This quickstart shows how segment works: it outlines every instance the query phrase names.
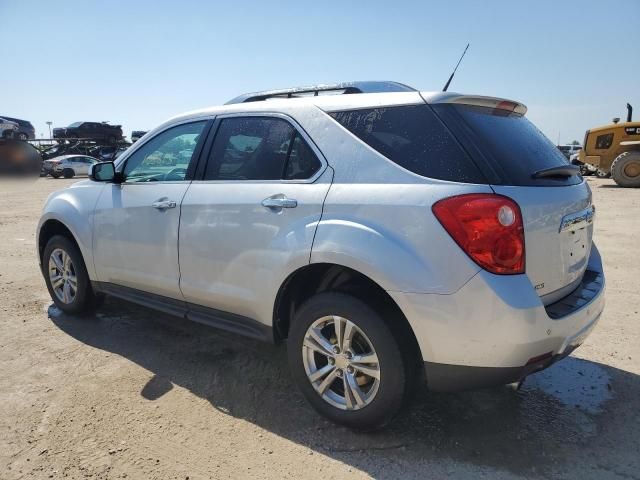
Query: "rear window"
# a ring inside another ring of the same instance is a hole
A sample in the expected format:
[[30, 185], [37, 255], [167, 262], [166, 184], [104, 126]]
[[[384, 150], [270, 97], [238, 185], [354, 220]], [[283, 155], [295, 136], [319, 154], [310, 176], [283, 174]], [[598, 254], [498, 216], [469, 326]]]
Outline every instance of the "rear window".
[[476, 160], [484, 164], [495, 173], [486, 175], [492, 178], [491, 182], [497, 184], [524, 186], [546, 186], [579, 184], [582, 180], [580, 176], [533, 179], [533, 174], [538, 171], [567, 164], [568, 160], [554, 144], [523, 115], [499, 109], [466, 105], [444, 104], [437, 104], [432, 106]]
[[434, 113], [428, 105], [412, 105], [342, 111], [329, 113], [333, 118], [361, 140], [393, 162], [410, 171], [422, 176], [436, 179], [469, 183], [486, 183], [486, 179], [441, 121]]

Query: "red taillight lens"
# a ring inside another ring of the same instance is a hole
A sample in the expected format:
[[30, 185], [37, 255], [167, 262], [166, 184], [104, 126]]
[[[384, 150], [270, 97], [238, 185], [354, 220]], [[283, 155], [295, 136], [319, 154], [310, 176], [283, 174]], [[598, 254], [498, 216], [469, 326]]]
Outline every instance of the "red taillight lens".
[[525, 272], [525, 248], [522, 216], [518, 205], [510, 198], [494, 194], [467, 194], [440, 200], [433, 205], [432, 209], [436, 217], [459, 246], [481, 267], [495, 274], [520, 274]]

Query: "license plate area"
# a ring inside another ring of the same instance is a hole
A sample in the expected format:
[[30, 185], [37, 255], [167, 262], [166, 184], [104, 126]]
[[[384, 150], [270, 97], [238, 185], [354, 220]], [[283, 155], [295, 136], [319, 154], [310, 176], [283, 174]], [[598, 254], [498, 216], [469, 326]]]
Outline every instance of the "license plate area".
[[562, 219], [560, 228], [562, 260], [565, 268], [566, 280], [569, 283], [577, 279], [584, 271], [586, 267], [590, 253], [594, 215], [595, 209], [591, 204], [590, 206], [580, 211], [567, 215]]

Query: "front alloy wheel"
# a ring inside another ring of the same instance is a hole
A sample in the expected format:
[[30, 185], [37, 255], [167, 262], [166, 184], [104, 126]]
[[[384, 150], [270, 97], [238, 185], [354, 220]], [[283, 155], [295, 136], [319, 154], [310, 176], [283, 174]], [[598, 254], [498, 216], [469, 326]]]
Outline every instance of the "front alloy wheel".
[[52, 289], [58, 299], [65, 304], [72, 304], [76, 297], [78, 288], [78, 282], [73, 262], [69, 254], [60, 248], [56, 248], [50, 255], [48, 268], [49, 274], [49, 278]]
[[79, 248], [71, 239], [60, 235], [54, 235], [47, 243], [42, 254], [42, 271], [49, 293], [56, 306], [64, 312], [70, 314], [82, 313], [96, 305], [96, 297], [93, 292], [86, 268]]
[[370, 404], [376, 396], [380, 383], [380, 370], [378, 357], [371, 342], [360, 328], [348, 319], [333, 315], [319, 318], [307, 329], [302, 348], [303, 364], [309, 381], [323, 400], [337, 408], [344, 410], [358, 410]]

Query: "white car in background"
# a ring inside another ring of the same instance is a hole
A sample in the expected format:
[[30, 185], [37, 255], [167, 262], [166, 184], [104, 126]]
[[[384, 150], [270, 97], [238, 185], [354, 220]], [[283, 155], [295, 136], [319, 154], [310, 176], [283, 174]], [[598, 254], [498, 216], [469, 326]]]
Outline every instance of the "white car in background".
[[65, 178], [72, 178], [79, 175], [88, 175], [90, 166], [100, 161], [90, 156], [80, 155], [64, 155], [43, 162], [43, 171], [45, 175], [50, 175], [54, 178], [58, 178], [62, 176]]
[[580, 145], [568, 144], [570, 145], [560, 145], [557, 147], [562, 153], [566, 158], [570, 160], [573, 155], [578, 153], [582, 148], [582, 146]]
[[0, 117], [0, 138], [12, 138], [19, 129], [19, 125], [15, 122], [8, 120], [4, 118]]

